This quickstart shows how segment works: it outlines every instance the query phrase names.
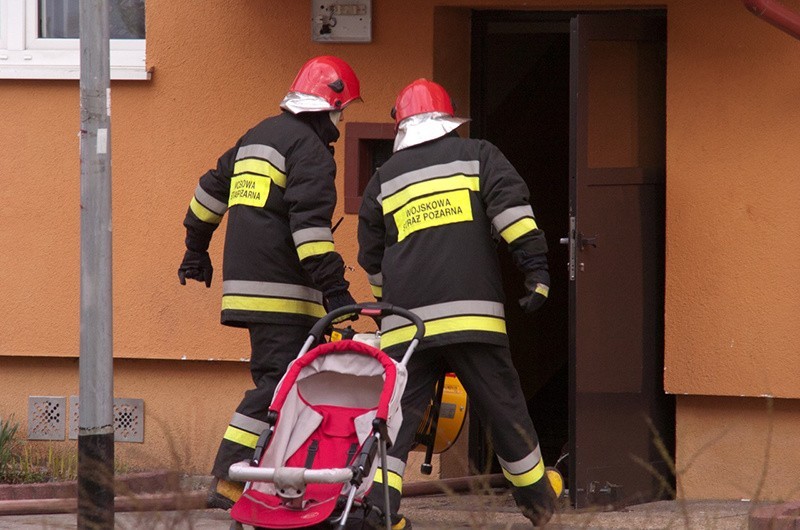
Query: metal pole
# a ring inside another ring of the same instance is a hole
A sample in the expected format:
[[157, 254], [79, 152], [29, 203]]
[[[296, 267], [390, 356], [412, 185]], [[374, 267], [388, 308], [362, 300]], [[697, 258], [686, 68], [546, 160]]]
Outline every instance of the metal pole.
[[113, 393], [112, 306], [112, 273], [110, 107], [110, 71], [108, 6], [106, 0], [80, 0], [80, 93], [81, 115], [80, 142], [81, 170], [81, 227], [80, 348], [79, 370], [80, 374], [80, 401], [78, 447], [78, 504], [77, 527], [83, 530], [114, 529], [114, 438]]

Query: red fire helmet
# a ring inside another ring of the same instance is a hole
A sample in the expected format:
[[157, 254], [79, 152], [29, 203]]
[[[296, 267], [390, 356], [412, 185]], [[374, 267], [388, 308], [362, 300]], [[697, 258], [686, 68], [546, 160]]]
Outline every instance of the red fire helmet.
[[392, 116], [395, 120], [395, 130], [399, 126], [400, 122], [411, 116], [431, 112], [440, 112], [453, 116], [454, 111], [451, 98], [443, 87], [435, 82], [421, 78], [416, 80], [402, 90], [399, 94], [392, 112]]
[[360, 98], [360, 83], [355, 73], [348, 63], [338, 57], [330, 56], [319, 56], [309, 60], [300, 70], [290, 88], [290, 92], [295, 92], [319, 96], [326, 100], [331, 106], [330, 110], [338, 110], [343, 108], [353, 101]]

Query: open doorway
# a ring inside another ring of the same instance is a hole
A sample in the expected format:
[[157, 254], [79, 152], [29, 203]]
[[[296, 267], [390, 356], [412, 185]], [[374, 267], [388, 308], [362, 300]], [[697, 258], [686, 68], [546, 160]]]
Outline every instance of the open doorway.
[[[531, 201], [538, 224], [545, 232], [548, 244], [551, 287], [548, 302], [533, 315], [523, 314], [516, 301], [523, 293], [523, 276], [515, 268], [507, 252], [499, 252], [508, 299], [506, 305], [507, 327], [512, 351], [546, 464], [553, 465], [568, 451], [568, 299], [567, 250], [559, 241], [568, 231], [569, 175], [569, 68], [570, 61], [569, 13], [542, 14], [538, 13], [480, 11], [473, 14], [473, 47], [471, 93], [471, 135], [491, 141], [502, 151], [525, 180], [531, 192]], [[481, 440], [475, 429], [470, 453], [473, 461], [482, 458]], [[568, 461], [563, 458], [557, 467], [566, 475]]]

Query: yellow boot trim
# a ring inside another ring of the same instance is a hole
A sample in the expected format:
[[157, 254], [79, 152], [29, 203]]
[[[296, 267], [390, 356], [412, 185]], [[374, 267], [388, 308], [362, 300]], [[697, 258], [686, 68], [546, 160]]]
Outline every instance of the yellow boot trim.
[[399, 521], [391, 526], [392, 530], [403, 530], [405, 529], [407, 525], [407, 521], [405, 517], [401, 517], [400, 521]]
[[235, 502], [239, 500], [242, 495], [244, 487], [243, 483], [219, 479], [216, 485], [216, 492], [225, 497]]
[[556, 469], [552, 467], [546, 467], [545, 474], [555, 492], [557, 497], [561, 497], [564, 491], [564, 481], [563, 477], [560, 472]]

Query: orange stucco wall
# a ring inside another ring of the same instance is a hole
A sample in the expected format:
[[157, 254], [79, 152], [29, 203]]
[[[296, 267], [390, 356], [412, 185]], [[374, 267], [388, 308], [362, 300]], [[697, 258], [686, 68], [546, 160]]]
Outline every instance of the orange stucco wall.
[[800, 492], [800, 480], [796, 471], [800, 466], [800, 457], [796, 449], [796, 441], [800, 435], [800, 403], [795, 400], [719, 397], [715, 396], [683, 396], [677, 401], [676, 470], [679, 497], [693, 499], [776, 499], [780, 500], [797, 499]]
[[[126, 359], [115, 361], [114, 395], [119, 398], [142, 399], [144, 412], [144, 443], [116, 443], [115, 458], [123, 468], [142, 469], [170, 469], [190, 473], [208, 473], [220, 440], [232, 412], [240, 398], [241, 389], [251, 383], [245, 363], [215, 363], [211, 371], [209, 362], [180, 362]], [[5, 420], [12, 412], [23, 433], [27, 432], [27, 416], [28, 396], [55, 396], [68, 398], [79, 395], [77, 359], [62, 358], [33, 363], [28, 358], [2, 358], [0, 362], [3, 367], [1, 378], [3, 383], [0, 399], [0, 410]], [[40, 450], [56, 443], [51, 441], [30, 442]], [[75, 412], [67, 409], [67, 415]]]
[[794, 177], [800, 164], [800, 151], [790, 147], [800, 141], [800, 108], [791, 102], [800, 94], [795, 73], [800, 67], [800, 42], [755, 18], [735, 2], [678, 3], [670, 13], [667, 106], [667, 159], [666, 388], [675, 393], [800, 397], [800, 386], [790, 367], [795, 364], [800, 338], [800, 287], [796, 279], [800, 271], [800, 251], [792, 235], [800, 224], [800, 180]]
[[[310, 56], [331, 53], [349, 60], [361, 78], [364, 102], [346, 110], [345, 121], [386, 122], [396, 92], [412, 79], [437, 74], [449, 80], [466, 79], [467, 66], [448, 65], [446, 57], [463, 57], [464, 38], [444, 39], [441, 32], [463, 27], [465, 12], [454, 8], [574, 9], [577, 5], [551, 0], [375, 1], [372, 44], [314, 44], [309, 35], [310, 2], [243, 0], [204, 3], [201, 10], [184, 3], [153, 0], [147, 4], [147, 54], [152, 80], [112, 82], [114, 309], [114, 356], [153, 360], [118, 362], [116, 396], [146, 397], [146, 410], [161, 410], [175, 437], [207, 435], [215, 440], [190, 451], [191, 466], [201, 470], [216, 446], [216, 438], [247, 380], [245, 363], [181, 362], [177, 360], [242, 359], [249, 355], [246, 332], [219, 326], [223, 227], [212, 242], [211, 254], [218, 272], [210, 290], [196, 282], [182, 288], [175, 273], [183, 253], [183, 217], [198, 177], [250, 126], [275, 111], [298, 67]], [[675, 394], [800, 397], [793, 368], [800, 336], [800, 255], [793, 236], [800, 224], [798, 168], [800, 164], [799, 92], [800, 43], [750, 14], [736, 1], [667, 0], [668, 22], [667, 137], [666, 387]], [[6, 198], [0, 211], [0, 290], [5, 305], [0, 325], [0, 416], [12, 412], [23, 418], [27, 395], [69, 395], [77, 390], [60, 386], [75, 367], [74, 361], [41, 358], [79, 355], [79, 93], [77, 81], [0, 81], [0, 177]], [[745, 400], [715, 402], [681, 396], [678, 401], [678, 464], [703, 437], [698, 423], [711, 416], [734, 429], [743, 428], [759, 411]], [[370, 299], [365, 277], [355, 262], [355, 216], [348, 216], [335, 234], [337, 247], [353, 270], [348, 273], [356, 298]], [[705, 472], [735, 459], [729, 451], [709, 449]], [[715, 486], [699, 486], [691, 468], [685, 474], [686, 491], [702, 495]], [[800, 419], [800, 411], [793, 404], [782, 411], [787, 425]], [[434, 27], [434, 6], [450, 6], [452, 17], [440, 18]], [[187, 394], [159, 393], [152, 385], [179, 388]], [[146, 443], [139, 451], [162, 454], [164, 447]], [[580, 7], [601, 8], [611, 3], [597, 0], [580, 3]], [[340, 140], [336, 157], [342, 173], [344, 142]], [[213, 418], [198, 419], [199, 410], [213, 410]], [[452, 86], [451, 91], [467, 95], [467, 86]], [[781, 446], [775, 451], [794, 462]], [[737, 402], [750, 413], [739, 415]]]

